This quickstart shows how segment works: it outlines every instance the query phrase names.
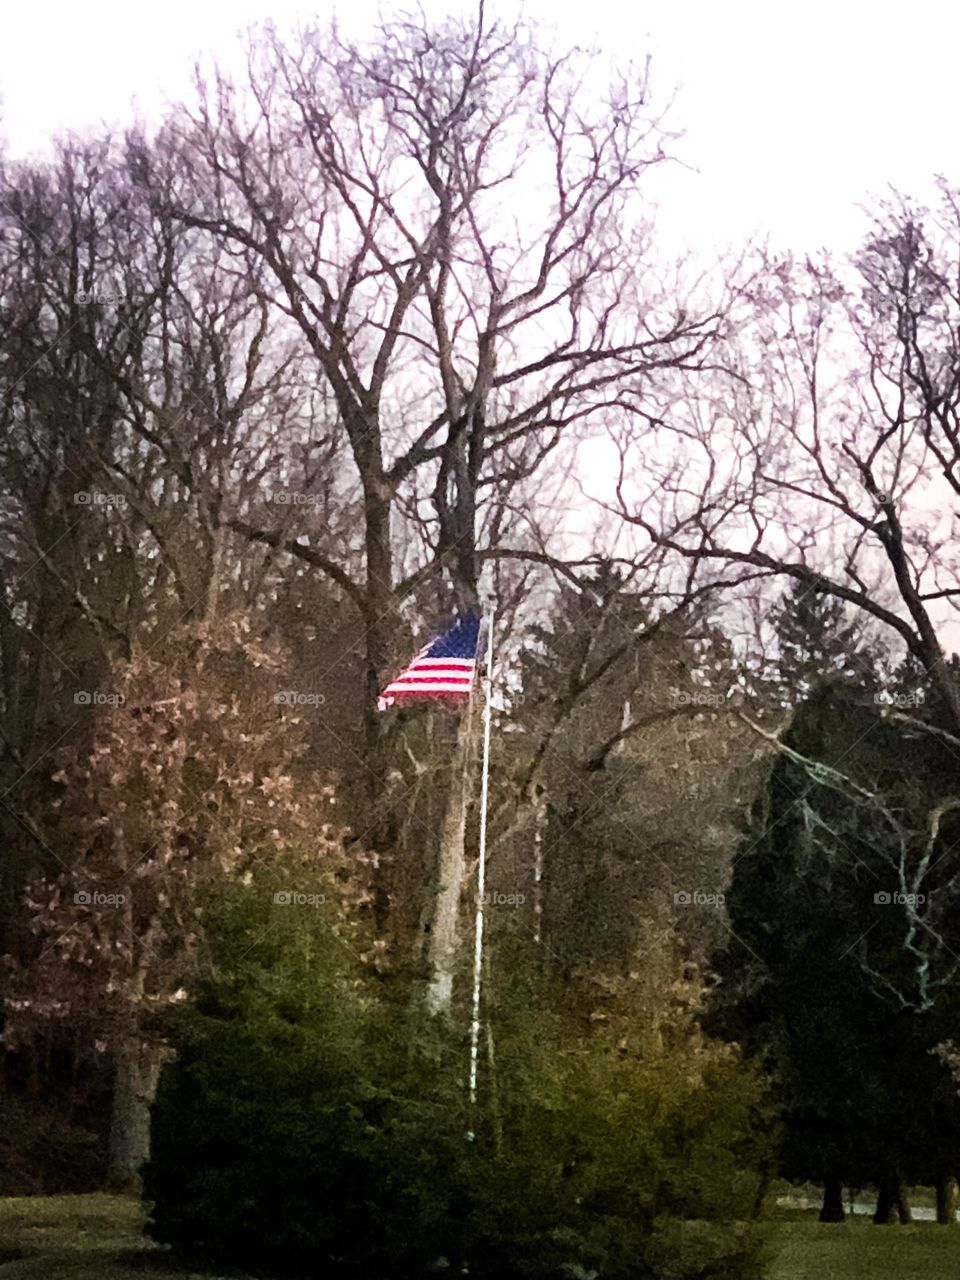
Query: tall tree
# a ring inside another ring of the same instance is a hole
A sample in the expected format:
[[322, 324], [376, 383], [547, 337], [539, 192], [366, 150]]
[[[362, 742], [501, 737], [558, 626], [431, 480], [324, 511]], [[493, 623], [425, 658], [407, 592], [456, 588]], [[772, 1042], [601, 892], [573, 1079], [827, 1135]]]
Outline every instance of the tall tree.
[[[272, 641], [256, 634], [248, 617], [235, 615], [175, 630], [155, 654], [116, 664], [109, 674], [106, 705], [85, 704], [92, 721], [84, 751], [59, 752], [57, 814], [45, 824], [44, 837], [59, 869], [29, 886], [31, 940], [22, 945], [7, 1001], [9, 1044], [52, 1022], [85, 1031], [114, 1062], [113, 1114], [110, 1142], [110, 1177], [116, 1185], [131, 1185], [148, 1150], [148, 1113], [165, 1047], [156, 1019], [173, 1003], [186, 997], [203, 954], [205, 909], [224, 884], [242, 885], [255, 865], [272, 874], [278, 893], [324, 896], [319, 882], [333, 873], [336, 854], [327, 799], [304, 770], [303, 726], [284, 689], [283, 655]], [[354, 876], [364, 860], [357, 849], [350, 858]]]
[[[372, 706], [395, 651], [398, 606], [428, 573], [434, 585], [436, 614], [476, 605], [483, 558], [545, 554], [513, 515], [544, 461], [573, 431], [617, 408], [646, 405], [652, 377], [664, 367], [700, 368], [718, 322], [711, 307], [695, 313], [637, 273], [650, 239], [642, 180], [663, 158], [660, 129], [648, 110], [645, 76], [631, 69], [598, 97], [589, 60], [578, 54], [555, 59], [526, 28], [486, 24], [482, 7], [473, 23], [399, 19], [383, 24], [370, 41], [348, 42], [333, 28], [307, 28], [294, 45], [261, 31], [249, 51], [247, 83], [241, 88], [219, 73], [198, 87], [198, 105], [175, 114], [152, 148], [136, 143], [132, 163], [160, 216], [202, 233], [248, 271], [252, 290], [297, 338], [327, 390], [347, 445], [338, 460], [363, 495], [352, 553], [359, 551], [361, 567], [318, 552], [302, 537], [290, 539], [270, 521], [248, 519], [223, 490], [221, 520], [252, 539], [282, 548], [336, 578], [360, 610], [366, 671], [369, 803], [376, 806], [388, 771]], [[467, 747], [465, 728], [453, 753], [437, 852], [437, 883], [460, 886], [465, 868], [460, 788]], [[397, 533], [422, 539], [418, 564], [400, 576]], [[539, 213], [515, 225], [503, 214], [513, 201]], [[433, 985], [449, 992], [448, 970]]]
[[[566, 585], [554, 595], [543, 621], [526, 635], [518, 666], [515, 702], [505, 724], [498, 770], [511, 784], [496, 791], [494, 874], [526, 892], [529, 924], [569, 966], [618, 964], [631, 953], [640, 919], [671, 917], [685, 893], [706, 892], [718, 903], [727, 879], [728, 851], [750, 791], [754, 736], [735, 716], [743, 692], [729, 643], [696, 599], [663, 604], [644, 580], [632, 582], [622, 568], [608, 563], [584, 578], [580, 591]], [[701, 957], [711, 929], [720, 927], [720, 912], [679, 911], [678, 924], [688, 944]]]
[[[798, 709], [781, 740], [767, 790], [757, 803], [752, 829], [738, 851], [728, 898], [730, 936], [717, 962], [721, 981], [714, 995], [711, 1025], [760, 1056], [777, 1077], [787, 1123], [783, 1170], [788, 1176], [823, 1181], [829, 1192], [824, 1216], [836, 1217], [839, 1181], [874, 1182], [881, 1190], [884, 1221], [904, 1179], [933, 1181], [954, 1174], [947, 1151], [955, 1145], [960, 1113], [933, 1052], [957, 1017], [955, 911], [960, 878], [954, 844], [958, 833], [954, 754], [934, 736], [889, 723], [875, 706], [858, 702], [855, 691], [823, 686]], [[909, 1109], [911, 1125], [896, 1123]]]
[[859, 617], [853, 616], [842, 600], [793, 581], [771, 616], [777, 644], [776, 675], [788, 701], [794, 704], [804, 700], [819, 684], [836, 682], [868, 687], [874, 675], [875, 655], [864, 641]]
[[731, 586], [746, 578], [784, 578], [855, 607], [882, 628], [935, 684], [954, 736], [960, 734], [960, 688], [951, 669], [945, 629], [960, 601], [952, 528], [960, 486], [960, 364], [957, 335], [960, 331], [960, 200], [952, 188], [941, 182], [937, 207], [930, 213], [897, 196], [880, 208], [859, 252], [846, 261], [761, 257], [728, 353], [730, 380], [720, 379], [710, 394], [701, 386], [663, 418], [664, 447], [638, 469], [631, 461], [637, 447], [623, 431], [619, 508], [625, 520], [642, 528], [653, 542], [681, 557], [698, 580]]

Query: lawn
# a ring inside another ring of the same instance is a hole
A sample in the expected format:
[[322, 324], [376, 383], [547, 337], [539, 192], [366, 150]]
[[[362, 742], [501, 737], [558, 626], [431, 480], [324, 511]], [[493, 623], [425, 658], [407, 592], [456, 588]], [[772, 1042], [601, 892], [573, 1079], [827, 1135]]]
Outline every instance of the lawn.
[[[202, 1277], [174, 1266], [163, 1252], [144, 1239], [142, 1207], [133, 1199], [102, 1194], [0, 1199], [0, 1280], [147, 1280], [224, 1280], [228, 1277]], [[924, 1222], [910, 1227], [877, 1227], [861, 1217], [841, 1225], [819, 1225], [813, 1213], [780, 1213], [768, 1223], [769, 1257], [768, 1280], [960, 1280], [960, 1225], [951, 1229]]]
[[187, 1273], [164, 1265], [164, 1253], [146, 1241], [143, 1234], [144, 1212], [135, 1199], [104, 1194], [90, 1194], [0, 1199], [0, 1280], [123, 1280], [187, 1280]]
[[960, 1226], [943, 1227], [930, 1222], [908, 1226], [877, 1226], [861, 1216], [842, 1224], [819, 1224], [813, 1214], [803, 1214], [770, 1223], [770, 1262], [767, 1273], [768, 1280], [944, 1280], [960, 1280]]

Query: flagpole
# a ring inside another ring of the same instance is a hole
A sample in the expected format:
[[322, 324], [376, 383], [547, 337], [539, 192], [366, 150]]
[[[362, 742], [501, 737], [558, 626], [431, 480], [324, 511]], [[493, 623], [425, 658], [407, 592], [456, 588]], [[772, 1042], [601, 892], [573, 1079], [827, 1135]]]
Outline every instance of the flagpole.
[[[472, 1126], [477, 1098], [478, 1057], [480, 1024], [480, 1005], [483, 952], [485, 877], [491, 722], [491, 706], [494, 615], [492, 607], [487, 617], [487, 644], [484, 689], [483, 734], [477, 886], [475, 919], [473, 986], [469, 1078], [469, 1098]], [[468, 1141], [473, 1141], [476, 1133], [472, 1127], [467, 1132]]]

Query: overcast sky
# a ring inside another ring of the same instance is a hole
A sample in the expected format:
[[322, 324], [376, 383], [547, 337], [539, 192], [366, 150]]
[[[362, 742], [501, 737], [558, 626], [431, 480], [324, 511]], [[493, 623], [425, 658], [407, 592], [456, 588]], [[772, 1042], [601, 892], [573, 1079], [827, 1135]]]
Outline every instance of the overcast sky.
[[[657, 186], [662, 229], [689, 243], [736, 240], [755, 229], [769, 234], [780, 247], [852, 246], [863, 223], [857, 204], [891, 184], [923, 196], [936, 172], [960, 183], [960, 78], [955, 67], [960, 38], [960, 6], [921, 0], [900, 4], [836, 0], [785, 4], [745, 0], [632, 3], [529, 0], [525, 13], [551, 23], [566, 43], [598, 42], [616, 53], [652, 57], [655, 97], [661, 103], [676, 95], [670, 119], [686, 136], [675, 148], [686, 164]], [[56, 131], [130, 120], [133, 97], [148, 117], [157, 115], [164, 98], [184, 95], [194, 55], [211, 51], [227, 63], [236, 55], [238, 29], [271, 16], [281, 28], [299, 17], [332, 12], [330, 7], [291, 0], [174, 0], [140, 5], [127, 0], [49, 0], [5, 7], [0, 52], [0, 131], [14, 156], [39, 150]], [[352, 0], [338, 9], [353, 26], [391, 9], [391, 5]], [[462, 6], [462, 0], [422, 0], [430, 14]], [[514, 7], [491, 0], [491, 13]]]

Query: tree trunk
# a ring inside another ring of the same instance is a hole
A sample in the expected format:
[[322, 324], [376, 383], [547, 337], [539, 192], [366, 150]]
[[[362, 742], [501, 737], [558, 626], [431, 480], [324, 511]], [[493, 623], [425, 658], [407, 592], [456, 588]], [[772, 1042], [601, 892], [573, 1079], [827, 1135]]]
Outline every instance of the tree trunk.
[[818, 1221], [828, 1223], [844, 1222], [845, 1218], [845, 1211], [843, 1203], [841, 1179], [831, 1177], [826, 1180], [824, 1187], [823, 1200]]
[[767, 1197], [774, 1178], [775, 1171], [773, 1167], [765, 1163], [760, 1170], [750, 1216], [751, 1221], [759, 1221], [764, 1215]]
[[467, 803], [467, 764], [473, 717], [472, 708], [461, 718], [451, 767], [447, 805], [442, 829], [426, 950], [429, 975], [425, 1006], [431, 1015], [448, 1012], [451, 1002], [456, 961], [458, 916], [466, 869], [465, 838]]
[[958, 1204], [958, 1181], [953, 1175], [942, 1175], [938, 1180], [936, 1190], [937, 1201], [936, 1208], [936, 1222], [942, 1225], [955, 1224]]
[[139, 1191], [140, 1169], [149, 1156], [150, 1124], [150, 1111], [160, 1074], [161, 1056], [159, 1046], [131, 1039], [124, 1043], [117, 1051], [109, 1144], [108, 1183], [112, 1190]]
[[41, 1081], [38, 1049], [35, 1036], [31, 1036], [27, 1041], [23, 1050], [27, 1065], [26, 1080], [26, 1092], [29, 1097], [37, 1097], [41, 1091]]
[[376, 450], [371, 453], [354, 450], [361, 476], [364, 499], [366, 578], [365, 588], [366, 604], [366, 643], [368, 732], [374, 742], [379, 737], [376, 704], [376, 699], [381, 687], [391, 635], [396, 625], [393, 595], [393, 564], [390, 532], [391, 512], [391, 497], [383, 488], [382, 462]]
[[873, 1219], [874, 1223], [885, 1225], [900, 1223], [905, 1224], [912, 1222], [912, 1212], [906, 1196], [906, 1191], [902, 1181], [897, 1175], [889, 1175], [879, 1184], [877, 1205]]

